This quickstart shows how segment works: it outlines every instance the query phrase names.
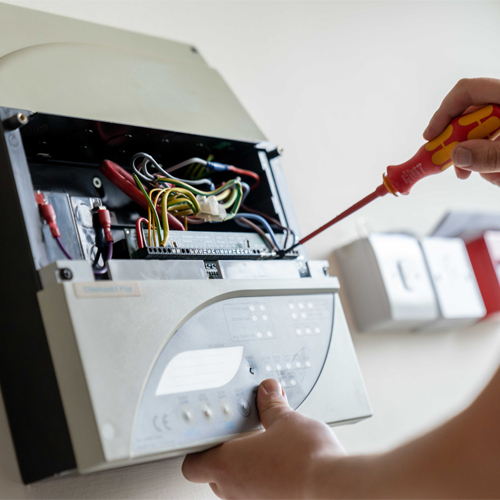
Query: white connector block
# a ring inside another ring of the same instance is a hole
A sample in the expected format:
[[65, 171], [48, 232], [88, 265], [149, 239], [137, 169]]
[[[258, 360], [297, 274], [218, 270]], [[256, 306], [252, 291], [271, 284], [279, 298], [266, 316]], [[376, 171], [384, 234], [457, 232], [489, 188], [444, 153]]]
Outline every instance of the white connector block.
[[197, 195], [196, 198], [200, 206], [200, 212], [196, 216], [208, 222], [222, 222], [226, 218], [227, 214], [226, 210], [222, 205], [218, 203], [217, 197], [213, 195], [207, 196]]

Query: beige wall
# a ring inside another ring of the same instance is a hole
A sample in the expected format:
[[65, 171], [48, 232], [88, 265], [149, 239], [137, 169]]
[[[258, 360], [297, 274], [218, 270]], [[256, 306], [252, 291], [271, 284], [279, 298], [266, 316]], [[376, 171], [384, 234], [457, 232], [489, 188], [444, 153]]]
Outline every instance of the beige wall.
[[[500, 4], [479, 2], [265, 2], [249, 1], [225, 2], [85, 1], [16, 0], [16, 4], [196, 44], [210, 65], [219, 70], [269, 138], [285, 148], [284, 167], [304, 234], [375, 188], [386, 165], [407, 160], [422, 143], [421, 134], [430, 116], [448, 89], [461, 77], [500, 76], [499, 44]], [[465, 405], [476, 394], [497, 366], [500, 352], [500, 325], [490, 322], [459, 332], [432, 334], [390, 334], [362, 335], [352, 332], [375, 415], [371, 420], [336, 430], [348, 450], [354, 453], [386, 449], [432, 426]], [[21, 485], [4, 413], [0, 406], [0, 497], [39, 498], [211, 498], [209, 488], [187, 484], [181, 476], [179, 459], [90, 476], [52, 479], [26, 488]], [[500, 191], [475, 177], [465, 182], [456, 180], [451, 171], [421, 183], [407, 199], [385, 198], [308, 244], [312, 257], [329, 258], [334, 247], [357, 237], [356, 222], [363, 218], [376, 230], [409, 229], [425, 235], [448, 208], [499, 208]]]

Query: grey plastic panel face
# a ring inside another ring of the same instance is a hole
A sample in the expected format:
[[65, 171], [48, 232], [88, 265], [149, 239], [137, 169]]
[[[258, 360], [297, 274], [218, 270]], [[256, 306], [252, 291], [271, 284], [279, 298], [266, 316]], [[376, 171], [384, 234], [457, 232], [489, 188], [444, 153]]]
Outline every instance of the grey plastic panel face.
[[150, 375], [139, 407], [132, 444], [132, 456], [182, 449], [210, 440], [261, 428], [255, 403], [256, 388], [263, 379], [271, 377], [279, 379], [286, 390], [290, 405], [295, 409], [302, 403], [314, 386], [322, 370], [329, 348], [333, 325], [334, 294], [318, 294], [317, 295], [273, 296], [228, 299], [208, 306], [196, 314], [179, 329], [161, 353]]

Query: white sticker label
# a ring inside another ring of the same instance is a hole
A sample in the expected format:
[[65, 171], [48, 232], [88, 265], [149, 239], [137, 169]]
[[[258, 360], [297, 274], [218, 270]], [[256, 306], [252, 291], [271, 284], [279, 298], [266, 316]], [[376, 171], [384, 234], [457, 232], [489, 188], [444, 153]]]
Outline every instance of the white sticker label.
[[90, 282], [73, 283], [73, 288], [76, 298], [106, 298], [129, 297], [136, 297], [141, 296], [141, 291], [139, 282], [133, 281], [127, 282], [112, 282], [108, 283]]
[[243, 353], [243, 346], [236, 347], [186, 351], [178, 354], [169, 362], [162, 375], [156, 391], [156, 396], [199, 390], [203, 390], [220, 387], [230, 382], [236, 374], [240, 366]]

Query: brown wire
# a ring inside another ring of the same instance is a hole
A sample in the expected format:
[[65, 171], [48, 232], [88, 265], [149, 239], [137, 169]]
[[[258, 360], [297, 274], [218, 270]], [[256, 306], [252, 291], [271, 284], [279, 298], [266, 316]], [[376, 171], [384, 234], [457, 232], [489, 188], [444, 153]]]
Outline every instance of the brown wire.
[[278, 251], [278, 249], [261, 228], [249, 220], [243, 217], [240, 217], [239, 220], [242, 221], [261, 236], [266, 243], [268, 247], [272, 250]]
[[286, 232], [286, 236], [283, 244], [283, 248], [286, 248], [287, 243], [291, 232], [289, 228], [283, 225], [276, 219], [263, 212], [254, 209], [249, 207], [242, 203], [241, 208], [245, 211], [259, 215], [263, 217], [267, 220], [273, 224]]

